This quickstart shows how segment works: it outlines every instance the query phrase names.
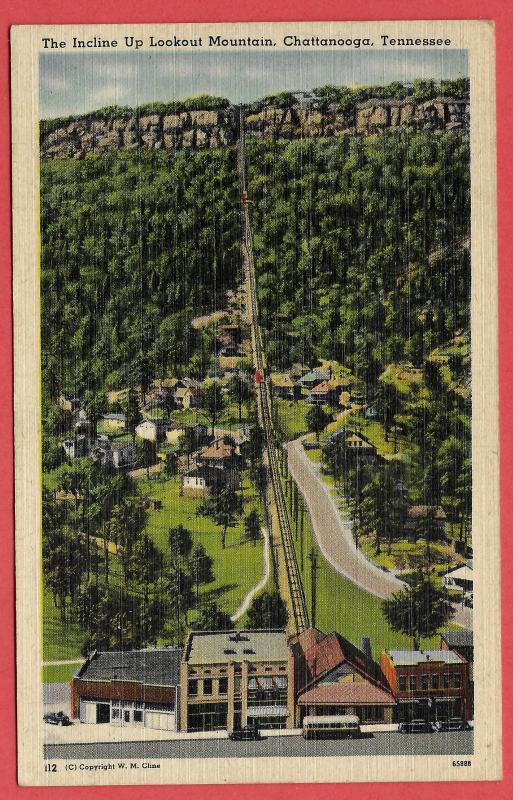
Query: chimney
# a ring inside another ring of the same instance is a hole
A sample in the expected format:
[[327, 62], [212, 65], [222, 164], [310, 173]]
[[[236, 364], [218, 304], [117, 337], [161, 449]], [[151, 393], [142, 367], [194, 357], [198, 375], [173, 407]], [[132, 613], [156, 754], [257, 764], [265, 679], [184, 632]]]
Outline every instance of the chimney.
[[361, 650], [366, 657], [370, 660], [372, 660], [371, 640], [369, 636], [361, 636]]

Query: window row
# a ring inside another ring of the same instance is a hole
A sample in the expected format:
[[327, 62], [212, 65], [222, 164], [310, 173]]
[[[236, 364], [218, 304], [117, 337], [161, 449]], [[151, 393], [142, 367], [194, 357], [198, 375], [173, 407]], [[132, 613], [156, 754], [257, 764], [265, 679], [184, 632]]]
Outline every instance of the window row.
[[202, 680], [198, 679], [188, 679], [188, 697], [194, 697], [201, 693], [208, 696], [214, 694], [223, 695], [227, 695], [228, 691], [228, 678], [224, 677], [217, 680], [217, 691], [214, 692], [214, 680], [211, 678], [206, 678]]
[[462, 686], [462, 678], [461, 673], [444, 674], [440, 675], [436, 673], [429, 675], [413, 676], [415, 675], [406, 676], [402, 675], [398, 677], [398, 691], [406, 691], [407, 687], [411, 691], [419, 690], [423, 691], [443, 689], [460, 689]]

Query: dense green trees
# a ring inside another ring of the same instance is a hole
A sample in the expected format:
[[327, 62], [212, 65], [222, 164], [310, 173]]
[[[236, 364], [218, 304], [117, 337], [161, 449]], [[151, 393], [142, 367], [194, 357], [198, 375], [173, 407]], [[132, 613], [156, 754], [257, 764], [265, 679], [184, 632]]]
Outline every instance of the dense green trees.
[[[191, 318], [203, 310], [209, 311], [222, 306], [226, 289], [235, 286], [240, 268], [240, 230], [237, 206], [238, 182], [234, 147], [200, 152], [119, 152], [78, 161], [45, 159], [41, 166], [41, 224], [42, 374], [45, 409], [64, 391], [96, 397], [110, 388], [132, 385], [141, 386], [143, 393], [153, 378], [184, 372], [200, 345], [200, 334], [190, 327]], [[130, 430], [136, 427], [131, 413]]]
[[[392, 439], [394, 454], [401, 450], [408, 460], [403, 478], [409, 503], [442, 504], [451, 524], [459, 525], [462, 542], [467, 539], [471, 509], [470, 442], [470, 248], [469, 144], [467, 135], [453, 132], [435, 133], [409, 129], [366, 137], [347, 137], [271, 143], [261, 139], [247, 138], [247, 157], [260, 309], [270, 367], [286, 371], [295, 361], [312, 366], [322, 359], [337, 359], [353, 372], [367, 402], [374, 403], [387, 443]], [[336, 445], [325, 449], [325, 462], [337, 481], [344, 483], [363, 531], [377, 531], [377, 549], [393, 532], [379, 504], [379, 528], [365, 526], [363, 489], [370, 476], [361, 471], [351, 473], [344, 449]], [[407, 386], [384, 378], [392, 365], [405, 363], [419, 371], [418, 383]], [[418, 81], [411, 89], [415, 97], [430, 93], [434, 88]], [[387, 479], [377, 467], [374, 488]], [[448, 93], [465, 92], [464, 84], [446, 88]], [[326, 101], [336, 102], [332, 90], [326, 87]]]
[[421, 362], [431, 350], [468, 326], [470, 271], [468, 244], [469, 222], [469, 200], [468, 139], [460, 134], [406, 131], [364, 138], [316, 139], [273, 144], [260, 139], [247, 139], [249, 173], [261, 313], [271, 359], [277, 358], [286, 340], [286, 362], [312, 363], [318, 356], [342, 360], [368, 387], [375, 390], [383, 368], [392, 361]]
[[248, 611], [247, 620], [247, 629], [282, 629], [287, 627], [288, 615], [286, 606], [278, 591], [269, 592], [265, 590], [262, 594], [255, 598]]
[[438, 631], [446, 625], [450, 618], [453, 610], [444, 590], [437, 587], [429, 577], [422, 572], [416, 572], [410, 578], [408, 587], [396, 593], [382, 603], [383, 612], [392, 630], [403, 633], [412, 638], [413, 649], [420, 649], [421, 638], [434, 636]]
[[245, 516], [244, 523], [245, 536], [247, 540], [252, 542], [255, 546], [261, 536], [260, 523], [260, 517], [257, 510], [254, 509]]

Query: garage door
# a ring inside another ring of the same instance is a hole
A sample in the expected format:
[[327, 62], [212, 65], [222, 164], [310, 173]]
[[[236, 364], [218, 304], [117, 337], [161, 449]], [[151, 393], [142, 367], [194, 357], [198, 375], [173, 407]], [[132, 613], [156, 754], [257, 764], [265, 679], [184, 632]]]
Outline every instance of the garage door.
[[80, 721], [83, 723], [87, 723], [89, 724], [96, 723], [97, 707], [96, 702], [80, 700]]
[[149, 728], [161, 730], [175, 730], [175, 714], [173, 713], [154, 711], [147, 711], [145, 714], [145, 726]]

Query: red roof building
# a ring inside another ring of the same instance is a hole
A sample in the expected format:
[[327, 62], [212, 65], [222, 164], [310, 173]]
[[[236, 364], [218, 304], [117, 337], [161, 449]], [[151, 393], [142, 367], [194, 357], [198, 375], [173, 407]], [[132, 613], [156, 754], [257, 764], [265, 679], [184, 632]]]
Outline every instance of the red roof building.
[[355, 714], [364, 722], [391, 722], [395, 703], [387, 681], [380, 668], [371, 658], [337, 633], [325, 634], [311, 627], [290, 641], [294, 657], [295, 673], [297, 725], [301, 723], [304, 716], [322, 716], [336, 714]]

